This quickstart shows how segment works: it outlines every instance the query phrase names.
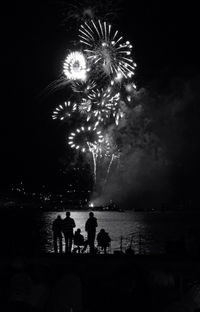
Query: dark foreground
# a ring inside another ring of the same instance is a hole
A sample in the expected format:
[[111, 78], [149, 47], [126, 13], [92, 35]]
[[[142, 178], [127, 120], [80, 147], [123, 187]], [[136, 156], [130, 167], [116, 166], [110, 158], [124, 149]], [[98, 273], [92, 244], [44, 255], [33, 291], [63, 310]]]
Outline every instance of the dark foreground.
[[66, 312], [85, 311], [89, 312], [100, 311], [104, 312], [111, 311], [192, 311], [199, 311], [200, 303], [200, 291], [197, 286], [193, 286], [194, 283], [200, 281], [200, 273], [199, 258], [164, 256], [138, 256], [121, 254], [107, 255], [102, 254], [93, 256], [88, 254], [82, 255], [81, 254], [69, 255], [44, 254], [39, 256], [15, 256], [5, 257], [1, 256], [0, 275], [0, 311], [61, 311]]

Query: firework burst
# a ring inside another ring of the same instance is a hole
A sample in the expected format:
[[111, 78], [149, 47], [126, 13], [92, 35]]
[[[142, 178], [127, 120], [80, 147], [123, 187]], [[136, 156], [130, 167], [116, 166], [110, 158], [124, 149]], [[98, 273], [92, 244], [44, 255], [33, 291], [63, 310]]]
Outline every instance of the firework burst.
[[83, 126], [77, 129], [69, 135], [68, 139], [68, 143], [70, 147], [80, 151], [84, 153], [85, 152], [91, 152], [92, 150], [96, 152], [97, 153], [99, 149], [100, 144], [102, 143], [104, 139], [101, 130], [97, 130], [96, 127], [89, 125], [85, 126]]
[[105, 90], [103, 89], [96, 89], [91, 91], [87, 98], [83, 98], [81, 105], [87, 107], [86, 112], [87, 110], [87, 122], [91, 119], [95, 121], [96, 119], [98, 123], [105, 123], [107, 119], [109, 119], [113, 114], [118, 104], [120, 97], [120, 93], [118, 92], [113, 94], [111, 86]]
[[76, 111], [77, 109], [77, 105], [78, 104], [74, 103], [73, 104], [69, 101], [65, 102], [64, 103], [64, 104], [58, 106], [54, 111], [52, 115], [52, 119], [58, 119], [62, 121], [63, 120], [67, 118], [71, 117], [72, 113]]
[[86, 66], [86, 61], [85, 57], [82, 52], [74, 51], [76, 52], [71, 52], [66, 58], [63, 65], [64, 69], [63, 70], [64, 74], [68, 79], [73, 80], [86, 80], [86, 71], [87, 73]]
[[93, 66], [98, 67], [101, 72], [109, 76], [116, 78], [120, 74], [127, 78], [133, 76], [136, 65], [131, 57], [132, 46], [129, 41], [123, 42], [123, 37], [118, 35], [118, 30], [112, 31], [111, 25], [106, 22], [101, 22], [99, 19], [98, 22], [91, 20], [86, 22], [80, 26], [79, 31], [80, 42], [83, 44], [84, 48], [87, 58]]

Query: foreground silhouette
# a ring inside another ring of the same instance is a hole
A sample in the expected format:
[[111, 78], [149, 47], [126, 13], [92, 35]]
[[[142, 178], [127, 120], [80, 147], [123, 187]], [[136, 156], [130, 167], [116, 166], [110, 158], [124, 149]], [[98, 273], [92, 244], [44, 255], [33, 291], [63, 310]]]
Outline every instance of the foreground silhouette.
[[110, 245], [111, 239], [109, 235], [105, 230], [106, 229], [101, 229], [99, 233], [97, 235], [97, 239], [98, 245], [104, 252], [105, 255], [107, 253], [107, 249]]
[[85, 224], [85, 229], [87, 233], [87, 242], [86, 240], [85, 245], [82, 251], [83, 253], [86, 250], [88, 245], [89, 245], [90, 253], [95, 253], [95, 249], [94, 245], [96, 234], [96, 229], [98, 225], [96, 217], [94, 217], [94, 213], [92, 212], [89, 213], [89, 218], [87, 220]]
[[53, 240], [54, 252], [57, 253], [58, 253], [58, 244], [59, 246], [59, 251], [61, 254], [63, 250], [62, 249], [62, 220], [60, 215], [58, 215], [56, 219], [53, 222], [52, 226], [53, 236]]
[[66, 217], [62, 222], [62, 231], [64, 235], [65, 243], [65, 252], [67, 253], [71, 253], [72, 244], [73, 236], [73, 229], [76, 227], [74, 219], [73, 220], [70, 216], [70, 212], [68, 210], [66, 213]]
[[81, 247], [85, 246], [84, 238], [82, 234], [81, 235], [81, 230], [78, 228], [75, 233], [74, 236], [74, 245], [77, 246], [77, 247], [73, 249], [73, 252], [76, 253], [76, 252], [80, 253], [81, 251]]

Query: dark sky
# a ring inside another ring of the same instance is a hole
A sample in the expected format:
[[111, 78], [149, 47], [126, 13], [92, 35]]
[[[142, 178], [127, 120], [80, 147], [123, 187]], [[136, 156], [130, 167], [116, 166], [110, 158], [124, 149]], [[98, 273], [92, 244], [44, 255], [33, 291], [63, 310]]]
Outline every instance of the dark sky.
[[[13, 6], [10, 2], [2, 8], [1, 27], [1, 46], [3, 75], [0, 122], [1, 130], [1, 160], [0, 164], [1, 184], [3, 186], [18, 182], [22, 179], [31, 185], [46, 183], [53, 185], [60, 185], [70, 180], [70, 176], [63, 176], [59, 170], [61, 166], [60, 159], [66, 156], [64, 140], [63, 128], [51, 120], [51, 113], [53, 109], [61, 99], [58, 93], [42, 100], [39, 95], [49, 83], [58, 78], [62, 69], [62, 61], [66, 54], [66, 49], [70, 47], [70, 40], [77, 38], [75, 28], [72, 23], [64, 27], [60, 25], [62, 18], [57, 2], [46, 1], [45, 3], [32, 1], [28, 1], [23, 5], [18, 3]], [[199, 52], [198, 48], [199, 40], [198, 9], [189, 2], [178, 5], [165, 1], [148, 1], [148, 5], [143, 1], [132, 2], [131, 8], [128, 1], [123, 1], [123, 11], [114, 22], [126, 38], [132, 42], [134, 57], [138, 66], [136, 73], [136, 82], [139, 87], [153, 87], [155, 92], [163, 92], [167, 94], [171, 82], [177, 79], [199, 82]], [[194, 128], [194, 122], [198, 124], [199, 110], [195, 108], [184, 111], [188, 130], [191, 126], [191, 131], [187, 133], [185, 151], [195, 145], [193, 154], [181, 155], [184, 165], [180, 172], [174, 170], [174, 179], [191, 179], [194, 171], [196, 172], [194, 178], [198, 177], [199, 167], [199, 149], [196, 145], [199, 137], [198, 127]]]

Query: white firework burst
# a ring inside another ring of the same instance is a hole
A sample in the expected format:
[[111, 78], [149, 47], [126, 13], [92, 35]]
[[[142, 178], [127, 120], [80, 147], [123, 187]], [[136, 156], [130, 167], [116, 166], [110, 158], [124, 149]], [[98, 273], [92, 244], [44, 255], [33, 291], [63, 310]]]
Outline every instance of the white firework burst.
[[61, 105], [61, 104], [57, 107], [56, 108], [53, 113], [52, 115], [52, 119], [58, 119], [62, 121], [63, 120], [67, 118], [71, 117], [72, 113], [76, 111], [77, 109], [77, 105], [76, 103], [72, 103], [69, 101], [65, 102], [63, 102], [65, 103]]
[[79, 128], [78, 128], [73, 132], [71, 132], [68, 138], [68, 143], [70, 147], [74, 149], [79, 150], [84, 153], [85, 152], [89, 152], [94, 151], [97, 153], [102, 142], [103, 142], [104, 138], [102, 134], [101, 130], [97, 130], [95, 126], [89, 125], [85, 126], [83, 126]]
[[118, 30], [112, 32], [112, 26], [106, 22], [101, 22], [99, 19], [98, 22], [92, 20], [80, 25], [79, 32], [80, 42], [85, 46], [84, 51], [86, 54], [89, 61], [97, 67], [98, 66], [102, 72], [114, 78], [118, 77], [119, 75], [123, 75], [123, 77], [128, 78], [133, 76], [136, 65], [133, 61], [131, 56], [132, 46], [129, 41], [123, 42], [123, 37], [118, 35]]
[[86, 80], [87, 69], [86, 60], [84, 54], [80, 52], [76, 51], [75, 52], [71, 52], [71, 53], [67, 55], [66, 59], [65, 59], [63, 67], [64, 67], [63, 71], [66, 77], [71, 80]]
[[91, 91], [87, 98], [82, 100], [82, 104], [88, 104], [87, 111], [87, 121], [88, 121], [92, 118], [97, 121], [97, 125], [101, 122], [106, 122], [106, 119], [110, 118], [115, 110], [118, 104], [120, 97], [120, 93], [118, 92], [114, 94], [112, 94], [112, 90], [109, 86], [106, 90], [102, 89], [96, 89]]

